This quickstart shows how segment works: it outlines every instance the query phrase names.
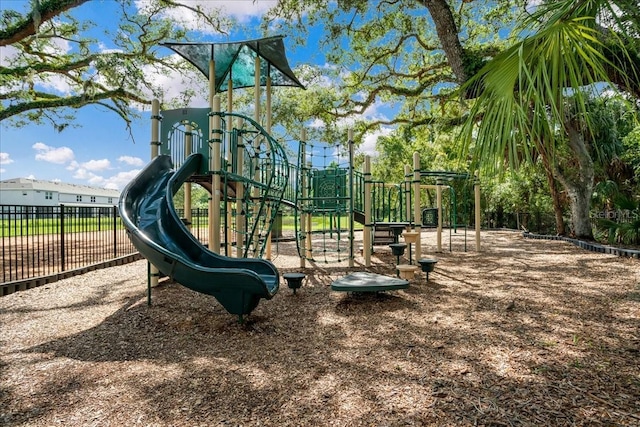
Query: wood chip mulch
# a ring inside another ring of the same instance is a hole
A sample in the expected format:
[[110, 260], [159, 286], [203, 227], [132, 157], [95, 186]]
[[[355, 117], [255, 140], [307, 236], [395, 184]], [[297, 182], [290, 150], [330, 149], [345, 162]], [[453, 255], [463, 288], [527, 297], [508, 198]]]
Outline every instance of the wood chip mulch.
[[[365, 271], [360, 254], [353, 269], [342, 264], [308, 263], [303, 270], [285, 242], [275, 246], [273, 260], [282, 272], [302, 271], [308, 276], [295, 295], [284, 283], [271, 301], [263, 301], [242, 325], [212, 298], [166, 281], [152, 291], [152, 306], [146, 306], [146, 261], [100, 270], [0, 298], [0, 426], [15, 426], [551, 426], [640, 426], [640, 260], [588, 252], [566, 242], [524, 239], [519, 233], [504, 231], [482, 232], [483, 252], [462, 252], [458, 238], [456, 250], [435, 253], [432, 241], [425, 237], [422, 253], [439, 261], [427, 282], [420, 272], [406, 290], [377, 294], [349, 294], [330, 291], [330, 282], [352, 271]], [[395, 276], [395, 260], [388, 247], [377, 247], [370, 271]]]

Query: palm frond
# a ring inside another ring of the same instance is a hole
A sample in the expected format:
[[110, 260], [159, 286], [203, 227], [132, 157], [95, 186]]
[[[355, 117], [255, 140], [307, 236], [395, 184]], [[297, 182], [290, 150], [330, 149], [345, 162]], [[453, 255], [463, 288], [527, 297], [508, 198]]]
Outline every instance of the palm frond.
[[547, 152], [552, 156], [561, 134], [558, 130], [569, 116], [578, 116], [589, 128], [588, 102], [588, 88], [592, 85], [608, 81], [605, 65], [607, 61], [602, 52], [603, 46], [599, 41], [592, 17], [579, 16], [574, 18], [567, 18], [568, 2], [552, 7], [552, 19], [534, 33], [496, 57], [482, 68], [465, 86], [483, 88], [472, 106], [470, 118], [481, 118], [479, 123], [469, 120], [462, 129], [462, 155], [467, 154], [474, 140], [472, 164], [493, 174], [502, 166], [519, 167], [518, 158], [530, 159], [536, 144], [544, 144]]

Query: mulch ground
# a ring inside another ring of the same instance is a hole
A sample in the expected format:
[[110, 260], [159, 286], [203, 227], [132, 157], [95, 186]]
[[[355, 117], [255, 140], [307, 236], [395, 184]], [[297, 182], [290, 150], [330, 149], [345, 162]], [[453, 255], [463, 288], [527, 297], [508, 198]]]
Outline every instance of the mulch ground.
[[[303, 287], [294, 294], [284, 283], [273, 300], [263, 301], [242, 325], [212, 298], [166, 281], [153, 290], [151, 307], [147, 305], [145, 261], [101, 270], [0, 298], [0, 426], [198, 426], [472, 426], [640, 426], [640, 260], [588, 252], [566, 242], [524, 239], [518, 232], [482, 232], [483, 252], [463, 252], [455, 241], [451, 252], [434, 253], [432, 236], [425, 237], [422, 253], [439, 260], [427, 283], [421, 272], [406, 290], [377, 294], [349, 294], [330, 291], [330, 282], [353, 271], [365, 270], [359, 255], [354, 268], [320, 262], [301, 267], [286, 242], [274, 247], [274, 263], [284, 272], [301, 271], [307, 274]], [[368, 271], [393, 276], [395, 259], [386, 247], [378, 247]]]

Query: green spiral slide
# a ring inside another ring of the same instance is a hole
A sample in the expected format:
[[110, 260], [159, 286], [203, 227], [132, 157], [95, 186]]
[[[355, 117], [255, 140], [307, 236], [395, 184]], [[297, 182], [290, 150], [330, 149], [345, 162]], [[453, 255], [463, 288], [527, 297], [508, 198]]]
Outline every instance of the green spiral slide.
[[198, 241], [185, 226], [174, 208], [173, 195], [188, 178], [199, 171], [202, 154], [190, 155], [178, 170], [174, 171], [170, 157], [163, 155], [156, 157], [129, 183], [122, 193], [119, 202], [120, 215], [131, 240], [140, 253], [161, 272], [186, 287], [202, 293], [214, 296], [229, 313], [241, 316], [251, 313], [262, 298], [271, 299], [279, 289], [279, 272], [270, 261], [261, 259], [231, 258], [211, 252]]

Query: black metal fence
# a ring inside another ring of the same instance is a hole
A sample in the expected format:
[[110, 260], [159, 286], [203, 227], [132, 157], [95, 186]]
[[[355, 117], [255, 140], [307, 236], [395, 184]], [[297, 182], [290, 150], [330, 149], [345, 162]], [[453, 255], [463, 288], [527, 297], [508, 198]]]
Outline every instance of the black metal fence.
[[[190, 230], [194, 237], [204, 245], [208, 245], [208, 209], [204, 208], [192, 208], [191, 213], [191, 221], [189, 225]], [[184, 209], [180, 208], [176, 208], [177, 214], [184, 219]]]
[[505, 228], [523, 231], [527, 230], [535, 233], [556, 235], [555, 218], [553, 213], [535, 212], [537, 213], [517, 213], [498, 211], [482, 211], [483, 221], [482, 226], [488, 229]]
[[37, 278], [53, 278], [47, 282], [57, 280], [56, 276], [62, 274], [66, 277], [71, 272], [82, 272], [88, 268], [115, 260], [121, 263], [136, 259], [137, 251], [128, 238], [120, 219], [117, 207], [51, 206], [0, 205], [0, 261], [2, 268], [0, 296], [24, 288], [38, 285], [27, 281]]

